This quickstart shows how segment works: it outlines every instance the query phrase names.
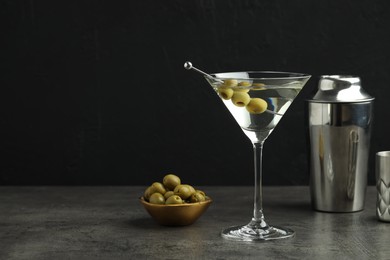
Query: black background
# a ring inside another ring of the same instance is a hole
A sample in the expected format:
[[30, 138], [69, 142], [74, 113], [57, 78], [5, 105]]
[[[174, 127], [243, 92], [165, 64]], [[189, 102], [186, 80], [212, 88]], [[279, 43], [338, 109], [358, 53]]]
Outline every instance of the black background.
[[1, 74], [0, 81], [0, 146], [1, 152], [0, 185], [54, 184], [59, 185], [145, 185], [161, 178], [164, 174], [173, 172], [182, 177], [184, 182], [196, 185], [251, 185], [253, 181], [251, 145], [201, 75], [183, 69], [183, 63], [188, 59], [196, 66], [208, 72], [251, 70], [277, 70], [310, 73], [312, 78], [265, 144], [264, 157], [264, 185], [307, 185], [309, 180], [307, 138], [304, 113], [304, 101], [315, 90], [320, 74], [350, 74], [360, 76], [365, 90], [375, 97], [375, 122], [373, 130], [368, 182], [374, 184], [374, 155], [376, 151], [390, 149], [388, 110], [390, 91], [389, 85], [390, 53], [389, 46], [390, 0], [354, 0], [310, 0], [282, 1], [214, 0], [70, 1], [2, 1], [0, 3], [1, 30], [0, 57]]

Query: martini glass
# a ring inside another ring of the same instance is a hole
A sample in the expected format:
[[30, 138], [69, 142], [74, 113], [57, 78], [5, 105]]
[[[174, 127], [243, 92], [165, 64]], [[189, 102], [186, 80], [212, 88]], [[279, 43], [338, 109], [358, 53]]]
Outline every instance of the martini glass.
[[193, 67], [191, 63], [187, 62], [184, 67], [188, 69], [193, 69], [203, 74], [208, 82], [213, 88], [248, 138], [252, 141], [254, 152], [254, 171], [255, 175], [254, 196], [254, 205], [253, 216], [248, 224], [230, 227], [222, 230], [221, 236], [230, 240], [245, 241], [260, 241], [286, 238], [294, 236], [294, 231], [290, 229], [268, 225], [265, 220], [262, 205], [262, 154], [264, 142], [274, 129], [307, 81], [309, 80], [310, 75], [298, 73], [262, 71], [229, 72], [225, 73], [208, 74]]

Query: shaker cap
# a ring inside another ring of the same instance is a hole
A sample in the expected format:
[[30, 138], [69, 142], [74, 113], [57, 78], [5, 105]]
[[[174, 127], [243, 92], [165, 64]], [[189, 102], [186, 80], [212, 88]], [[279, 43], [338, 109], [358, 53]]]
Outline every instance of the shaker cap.
[[375, 99], [363, 90], [361, 86], [361, 82], [359, 77], [347, 75], [322, 75], [319, 81], [317, 93], [313, 97], [310, 101], [316, 102], [339, 103], [360, 102], [369, 101]]

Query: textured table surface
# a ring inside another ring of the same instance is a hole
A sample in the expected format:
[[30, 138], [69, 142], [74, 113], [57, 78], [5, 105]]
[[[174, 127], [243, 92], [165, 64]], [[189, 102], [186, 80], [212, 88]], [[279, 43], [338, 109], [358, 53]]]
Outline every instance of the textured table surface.
[[0, 190], [0, 259], [240, 259], [390, 259], [390, 224], [378, 222], [375, 215], [375, 187], [370, 186], [367, 190], [365, 210], [357, 213], [324, 213], [313, 211], [310, 205], [309, 187], [264, 187], [264, 210], [267, 222], [271, 224], [290, 227], [296, 231], [296, 237], [289, 239], [258, 243], [233, 242], [222, 239], [219, 234], [222, 228], [238, 224], [245, 224], [250, 220], [252, 212], [253, 187], [202, 187], [214, 200], [207, 212], [194, 225], [183, 227], [166, 227], [156, 224], [148, 215], [137, 199], [143, 192], [144, 187], [10, 187], [2, 186]]

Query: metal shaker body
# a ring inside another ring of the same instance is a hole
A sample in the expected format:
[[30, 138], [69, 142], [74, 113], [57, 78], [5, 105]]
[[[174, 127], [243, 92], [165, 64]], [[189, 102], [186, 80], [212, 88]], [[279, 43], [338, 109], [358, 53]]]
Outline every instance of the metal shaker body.
[[317, 93], [308, 103], [310, 147], [310, 188], [313, 208], [320, 211], [335, 212], [351, 212], [363, 210], [365, 194], [367, 183], [367, 172], [373, 111], [373, 98], [364, 92], [360, 86], [360, 79], [356, 77], [335, 75], [336, 76], [322, 76], [319, 83], [319, 89]]

